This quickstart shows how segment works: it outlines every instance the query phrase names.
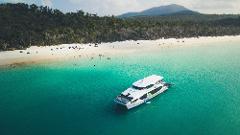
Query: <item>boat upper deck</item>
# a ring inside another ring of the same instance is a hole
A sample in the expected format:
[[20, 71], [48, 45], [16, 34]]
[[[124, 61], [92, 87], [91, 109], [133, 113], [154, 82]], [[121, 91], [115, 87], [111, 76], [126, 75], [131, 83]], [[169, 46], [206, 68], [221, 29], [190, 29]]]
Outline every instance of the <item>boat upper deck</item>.
[[141, 88], [144, 88], [150, 85], [153, 85], [162, 80], [163, 80], [163, 77], [162, 76], [152, 75], [150, 76], [140, 80], [133, 83], [133, 86]]

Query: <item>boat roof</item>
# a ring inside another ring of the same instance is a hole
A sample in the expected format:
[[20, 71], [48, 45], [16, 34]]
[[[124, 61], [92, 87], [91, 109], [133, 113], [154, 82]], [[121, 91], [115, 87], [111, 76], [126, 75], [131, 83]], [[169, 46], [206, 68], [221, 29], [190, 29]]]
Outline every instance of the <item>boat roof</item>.
[[152, 84], [154, 84], [159, 81], [164, 79], [162, 78], [164, 77], [156, 75], [152, 75], [150, 76], [140, 80], [133, 83], [134, 86], [142, 88], [146, 87]]

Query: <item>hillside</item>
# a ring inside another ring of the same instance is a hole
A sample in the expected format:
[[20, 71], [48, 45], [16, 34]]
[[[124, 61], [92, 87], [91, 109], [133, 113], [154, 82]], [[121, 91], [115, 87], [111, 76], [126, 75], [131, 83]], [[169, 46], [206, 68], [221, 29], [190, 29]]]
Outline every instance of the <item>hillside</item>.
[[171, 15], [176, 14], [183, 15], [198, 14], [200, 13], [191, 10], [179, 5], [173, 4], [170, 5], [157, 7], [152, 8], [139, 12], [131, 12], [123, 14], [117, 17], [124, 18], [130, 17], [145, 16], [158, 16]]

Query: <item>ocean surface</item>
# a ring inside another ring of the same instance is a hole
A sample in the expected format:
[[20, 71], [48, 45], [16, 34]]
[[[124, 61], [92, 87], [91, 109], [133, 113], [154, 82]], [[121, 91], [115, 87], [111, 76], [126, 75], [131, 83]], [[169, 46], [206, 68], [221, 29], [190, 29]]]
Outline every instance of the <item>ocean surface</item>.
[[[0, 69], [0, 135], [124, 135], [197, 135], [240, 135], [240, 43], [228, 42], [230, 43], [212, 44], [200, 46], [182, 47], [174, 47], [158, 49], [151, 52], [146, 52], [127, 54], [122, 56], [117, 55], [108, 60], [105, 58], [95, 58], [92, 60], [83, 58], [66, 61], [22, 66], [21, 67]], [[152, 100], [150, 104], [146, 104], [128, 111], [117, 106], [113, 101], [115, 97], [137, 80], [152, 74], [158, 74], [164, 76], [166, 81], [174, 84], [174, 86], [164, 93]]]

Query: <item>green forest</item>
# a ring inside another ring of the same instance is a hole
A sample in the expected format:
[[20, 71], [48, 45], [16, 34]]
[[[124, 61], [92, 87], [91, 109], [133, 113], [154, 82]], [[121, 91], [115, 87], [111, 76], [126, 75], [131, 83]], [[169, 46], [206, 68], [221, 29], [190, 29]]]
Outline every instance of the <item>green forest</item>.
[[207, 36], [240, 35], [240, 19], [239, 15], [210, 15], [200, 14], [192, 15], [182, 14], [165, 16], [147, 17], [142, 17], [120, 18], [113, 16], [108, 16], [100, 17], [95, 14], [91, 14], [80, 11], [72, 13], [64, 13], [56, 9], [52, 9], [48, 7], [23, 4], [22, 2], [17, 4], [0, 4], [0, 50], [6, 50], [23, 49], [33, 45], [41, 46], [71, 43], [96, 43], [129, 40], [149, 40], [163, 38], [169, 38], [173, 37], [175, 38], [190, 37]]

